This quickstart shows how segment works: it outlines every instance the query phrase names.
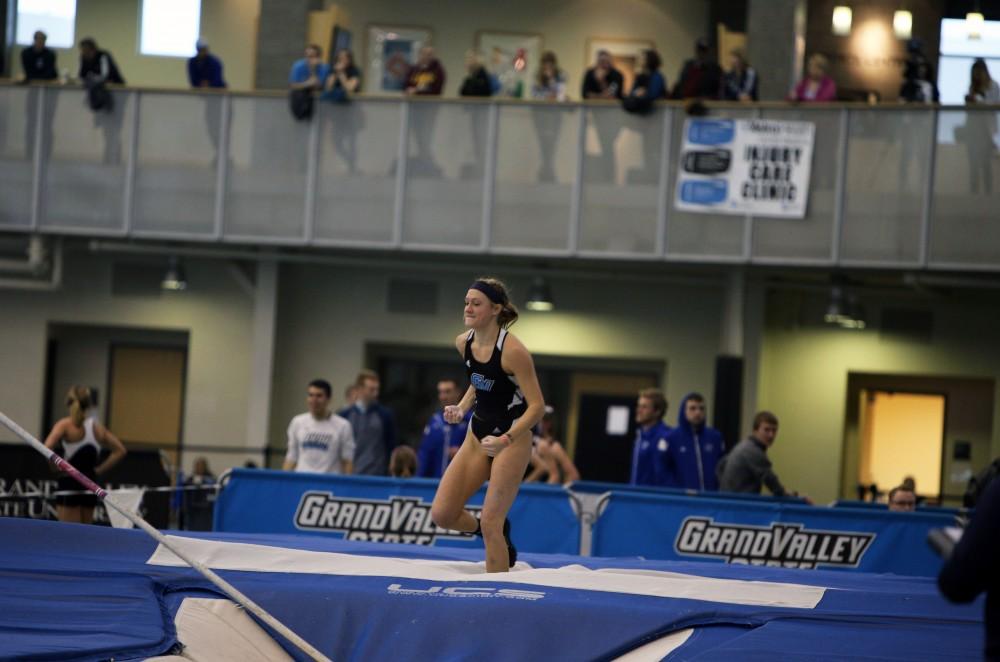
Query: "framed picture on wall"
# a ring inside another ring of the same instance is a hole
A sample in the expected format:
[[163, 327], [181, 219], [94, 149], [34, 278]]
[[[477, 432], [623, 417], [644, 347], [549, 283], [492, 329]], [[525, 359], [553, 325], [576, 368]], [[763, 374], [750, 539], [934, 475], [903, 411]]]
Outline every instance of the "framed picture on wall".
[[655, 48], [655, 43], [651, 40], [622, 38], [588, 37], [586, 44], [586, 63], [585, 68], [590, 68], [596, 60], [597, 53], [602, 50], [608, 51], [611, 55], [614, 67], [622, 73], [625, 93], [631, 90], [634, 79], [640, 65], [642, 51]]
[[428, 28], [413, 26], [394, 26], [370, 24], [367, 30], [365, 90], [370, 93], [401, 93], [404, 88], [409, 67], [416, 62], [419, 50], [430, 42], [432, 31]]
[[488, 31], [480, 31], [476, 32], [476, 50], [482, 55], [486, 69], [497, 78], [500, 84], [499, 94], [509, 97], [522, 98], [529, 96], [530, 82], [539, 65], [543, 44], [543, 40], [541, 34]]

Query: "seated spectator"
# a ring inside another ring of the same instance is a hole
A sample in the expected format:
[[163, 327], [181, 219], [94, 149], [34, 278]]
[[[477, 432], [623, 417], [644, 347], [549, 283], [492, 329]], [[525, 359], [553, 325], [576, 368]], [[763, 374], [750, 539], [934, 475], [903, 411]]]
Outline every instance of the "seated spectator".
[[706, 425], [707, 414], [705, 399], [700, 393], [691, 393], [682, 401], [678, 416], [678, 425], [667, 436], [667, 486], [695, 490], [718, 490], [719, 486], [716, 474], [716, 465], [724, 450], [724, 443], [720, 432]]
[[389, 472], [392, 477], [401, 478], [409, 478], [414, 476], [417, 471], [417, 456], [411, 447], [403, 445], [404, 446], [398, 446], [391, 452], [389, 463]]
[[731, 101], [739, 101], [746, 102], [758, 100], [758, 79], [756, 70], [750, 66], [746, 58], [745, 51], [741, 48], [735, 48], [730, 53], [730, 69], [725, 75], [723, 86], [723, 99]]
[[32, 45], [25, 48], [21, 51], [21, 60], [24, 78], [24, 82], [41, 81], [52, 81], [58, 77], [56, 66], [56, 53], [46, 46], [47, 35], [41, 30], [34, 32]]
[[525, 479], [526, 483], [544, 480], [550, 484], [566, 484], [580, 480], [580, 473], [555, 434], [556, 419], [554, 408], [546, 406], [544, 415], [540, 425], [540, 434], [535, 437], [535, 446], [533, 453], [539, 462], [533, 464], [533, 469]]
[[639, 69], [627, 98], [624, 99], [624, 109], [630, 112], [644, 113], [652, 110], [654, 101], [667, 98], [667, 88], [666, 81], [659, 69], [661, 65], [661, 58], [655, 50], [649, 49], [643, 51]]
[[778, 429], [778, 420], [772, 412], [762, 411], [755, 415], [751, 435], [737, 444], [727, 455], [720, 459], [717, 469], [720, 491], [729, 492], [759, 494], [765, 485], [774, 496], [782, 497], [788, 493], [773, 470], [767, 451], [774, 443]]
[[649, 388], [641, 390], [636, 404], [635, 421], [637, 425], [636, 438], [634, 442], [630, 480], [630, 485], [666, 486], [670, 484], [667, 438], [671, 430], [662, 420], [667, 410], [668, 404], [662, 390]]
[[294, 90], [301, 90], [318, 91], [324, 89], [330, 73], [330, 68], [328, 64], [322, 61], [322, 48], [315, 44], [310, 44], [305, 48], [304, 57], [294, 62], [291, 68], [289, 78], [290, 88]]
[[917, 503], [917, 498], [912, 486], [903, 484], [890, 490], [888, 494], [888, 510], [895, 512], [911, 512], [915, 511]]
[[466, 76], [461, 86], [459, 94], [466, 97], [488, 97], [492, 95], [493, 91], [493, 84], [489, 75], [483, 64], [481, 56], [477, 52], [470, 50], [465, 55]]
[[339, 50], [336, 54], [334, 67], [326, 83], [326, 97], [334, 101], [345, 101], [360, 89], [361, 79], [361, 72], [355, 64], [352, 51], [345, 48]]
[[985, 660], [1000, 660], [1000, 566], [996, 563], [1000, 555], [1000, 481], [994, 481], [986, 490], [978, 504], [971, 520], [950, 556], [944, 564], [938, 577], [938, 585], [941, 592], [948, 600], [961, 603], [973, 602], [981, 593], [986, 592], [985, 611]]
[[610, 51], [600, 50], [597, 54], [597, 59], [595, 65], [586, 71], [582, 86], [581, 94], [584, 99], [621, 99], [623, 95], [623, 77], [620, 71], [613, 67]]
[[685, 61], [671, 96], [676, 99], [719, 99], [723, 75], [720, 65], [711, 59], [708, 41], [700, 37], [695, 43], [695, 57]]
[[818, 53], [814, 53], [807, 61], [807, 74], [794, 88], [789, 97], [789, 101], [808, 102], [826, 102], [835, 101], [837, 94], [836, 85], [832, 78], [827, 74], [828, 64], [826, 57]]
[[446, 73], [440, 62], [436, 57], [433, 47], [425, 46], [420, 49], [416, 65], [410, 66], [404, 91], [408, 95], [441, 95], [445, 83]]
[[190, 58], [187, 63], [189, 81], [192, 88], [227, 88], [223, 75], [223, 64], [221, 59], [209, 52], [209, 46], [205, 40], [199, 39], [196, 43], [196, 55]]
[[531, 91], [531, 98], [539, 100], [563, 102], [567, 100], [566, 87], [566, 75], [558, 66], [556, 55], [551, 51], [544, 51], [541, 57], [539, 67]]

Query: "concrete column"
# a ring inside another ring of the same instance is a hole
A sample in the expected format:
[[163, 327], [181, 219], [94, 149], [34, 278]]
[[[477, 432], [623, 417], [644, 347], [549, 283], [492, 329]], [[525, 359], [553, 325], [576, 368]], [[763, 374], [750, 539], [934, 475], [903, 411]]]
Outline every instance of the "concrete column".
[[262, 261], [257, 263], [254, 302], [251, 378], [247, 408], [247, 448], [258, 449], [268, 446], [268, 438], [270, 421], [278, 284], [278, 264], [273, 261]]
[[288, 74], [292, 63], [303, 56], [308, 27], [308, 12], [322, 9], [320, 0], [261, 0], [258, 24], [257, 53], [254, 79], [256, 89], [287, 89]]
[[740, 357], [744, 356], [744, 326], [745, 272], [740, 268], [735, 268], [728, 274], [723, 305], [722, 324], [720, 342], [720, 354], [729, 356]]
[[749, 0], [747, 18], [747, 52], [749, 60], [759, 74], [759, 95], [761, 100], [779, 100], [784, 98], [801, 77], [805, 50], [807, 7], [807, 0]]

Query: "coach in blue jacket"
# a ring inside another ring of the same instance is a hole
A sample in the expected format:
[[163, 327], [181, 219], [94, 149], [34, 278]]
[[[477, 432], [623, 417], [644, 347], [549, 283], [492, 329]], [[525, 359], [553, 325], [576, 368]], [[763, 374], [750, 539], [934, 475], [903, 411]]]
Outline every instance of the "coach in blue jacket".
[[676, 487], [688, 489], [718, 491], [716, 465], [724, 450], [724, 443], [720, 432], [706, 425], [706, 406], [704, 397], [698, 393], [691, 393], [682, 400], [678, 415], [678, 424], [667, 437], [668, 487]]
[[630, 484], [663, 487], [668, 485], [667, 464], [667, 443], [666, 439], [671, 429], [662, 421], [667, 409], [667, 401], [661, 389], [647, 388], [639, 392], [635, 417], [637, 427], [633, 450]]

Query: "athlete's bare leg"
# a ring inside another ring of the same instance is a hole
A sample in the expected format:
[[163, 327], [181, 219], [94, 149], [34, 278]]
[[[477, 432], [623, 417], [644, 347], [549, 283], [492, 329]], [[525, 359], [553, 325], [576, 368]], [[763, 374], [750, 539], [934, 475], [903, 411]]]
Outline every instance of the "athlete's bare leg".
[[509, 561], [507, 545], [503, 533], [503, 525], [511, 506], [515, 499], [530, 460], [532, 448], [530, 432], [526, 432], [494, 457], [489, 478], [490, 480], [481, 514], [481, 525], [486, 551], [486, 572], [505, 572], [509, 570]]
[[432, 520], [440, 527], [459, 531], [472, 532], [477, 529], [478, 523], [475, 517], [465, 509], [466, 503], [480, 488], [490, 476], [490, 459], [483, 450], [470, 429], [461, 447], [446, 469], [434, 498], [431, 510]]

